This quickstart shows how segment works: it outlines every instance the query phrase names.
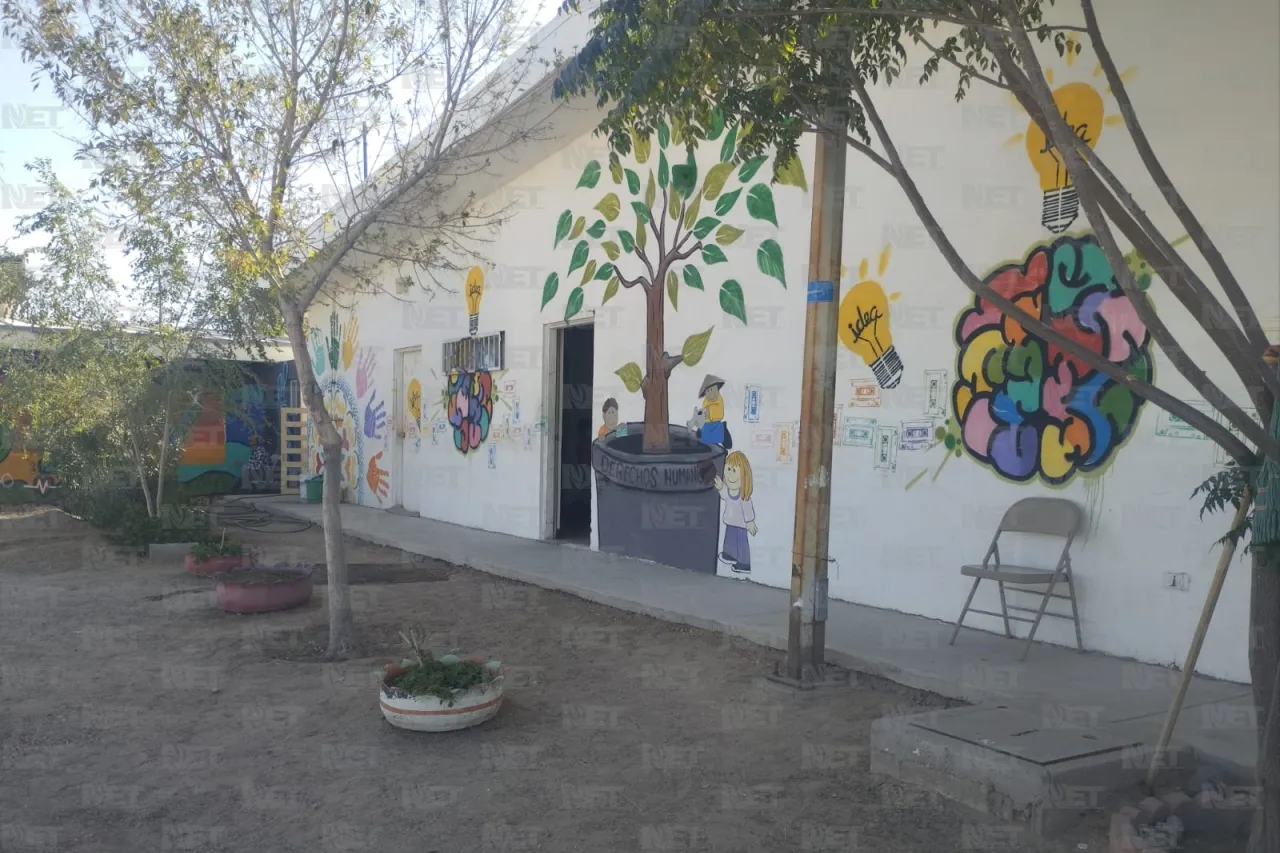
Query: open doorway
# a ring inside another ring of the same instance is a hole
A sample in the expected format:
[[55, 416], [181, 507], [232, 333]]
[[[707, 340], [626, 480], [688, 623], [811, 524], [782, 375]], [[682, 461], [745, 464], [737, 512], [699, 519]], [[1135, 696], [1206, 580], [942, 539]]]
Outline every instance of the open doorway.
[[578, 324], [555, 330], [557, 337], [558, 362], [557, 445], [554, 458], [558, 461], [557, 487], [554, 494], [555, 503], [554, 538], [589, 545], [592, 525], [591, 478], [591, 445], [594, 438], [593, 429], [594, 325]]

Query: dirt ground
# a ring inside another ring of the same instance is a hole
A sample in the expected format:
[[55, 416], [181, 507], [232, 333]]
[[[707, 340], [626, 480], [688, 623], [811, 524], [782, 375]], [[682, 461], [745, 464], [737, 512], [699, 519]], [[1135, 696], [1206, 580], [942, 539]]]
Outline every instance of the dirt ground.
[[[852, 688], [799, 696], [762, 680], [780, 653], [352, 540], [347, 555], [357, 569], [353, 596], [364, 658], [336, 665], [314, 661], [325, 640], [324, 586], [305, 609], [257, 616], [226, 615], [214, 607], [211, 581], [186, 575], [179, 563], [156, 565], [120, 554], [79, 523], [54, 510], [0, 518], [0, 850], [113, 851], [435, 851], [721, 851], [860, 850], [870, 853], [948, 853], [961, 850], [1032, 850], [1030, 840], [980, 823], [935, 796], [868, 771], [869, 725], [881, 715], [949, 705], [944, 699], [862, 676]], [[406, 733], [387, 725], [376, 708], [376, 666], [402, 655], [398, 633], [413, 626], [429, 635], [437, 653], [456, 648], [502, 660], [509, 669], [507, 699], [498, 717], [477, 729], [447, 734]], [[283, 533], [274, 528], [240, 535], [271, 559], [323, 560], [320, 530]], [[1106, 850], [1102, 815], [1042, 850]]]

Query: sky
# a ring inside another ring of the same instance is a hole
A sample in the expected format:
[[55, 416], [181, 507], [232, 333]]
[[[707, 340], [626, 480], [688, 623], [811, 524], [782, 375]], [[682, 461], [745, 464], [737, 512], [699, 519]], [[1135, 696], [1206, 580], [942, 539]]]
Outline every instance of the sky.
[[[0, 248], [22, 250], [42, 242], [40, 237], [18, 238], [19, 220], [39, 211], [44, 202], [40, 186], [26, 165], [39, 158], [49, 158], [60, 181], [73, 190], [86, 190], [95, 170], [75, 160], [76, 138], [85, 136], [86, 128], [74, 113], [61, 105], [46, 80], [37, 85], [31, 80], [34, 67], [24, 63], [18, 46], [8, 37], [0, 34], [0, 133]], [[129, 263], [118, 246], [108, 245], [106, 259], [117, 280], [127, 287], [130, 276]], [[550, 20], [556, 14], [556, 5], [523, 0], [520, 5], [536, 27]], [[372, 139], [369, 146], [372, 160], [376, 149]]]

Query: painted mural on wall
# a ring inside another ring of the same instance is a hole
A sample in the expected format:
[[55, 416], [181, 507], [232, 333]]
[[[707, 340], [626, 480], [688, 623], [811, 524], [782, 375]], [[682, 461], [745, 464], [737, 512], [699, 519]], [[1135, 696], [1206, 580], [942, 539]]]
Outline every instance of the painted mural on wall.
[[23, 449], [15, 439], [14, 431], [4, 424], [0, 424], [0, 505], [11, 504], [40, 503], [50, 500], [58, 487], [58, 476], [45, 462], [41, 453]]
[[[1027, 130], [1010, 138], [1006, 144], [1010, 146], [1021, 145], [1038, 177], [1043, 198], [1041, 224], [1053, 234], [1062, 234], [1076, 221], [1079, 211], [1078, 196], [1060, 153], [1047, 139], [1043, 130], [1033, 121], [1029, 120]], [[1097, 145], [1105, 126], [1124, 123], [1120, 114], [1107, 115], [1103, 95], [1093, 83], [1088, 81], [1071, 81], [1052, 89], [1053, 100], [1063, 118], [1081, 140], [1091, 149]], [[1075, 39], [1069, 39], [1069, 48], [1062, 58], [1069, 71], [1074, 68], [1079, 56]], [[1047, 67], [1044, 75], [1051, 86], [1055, 84], [1055, 70]], [[1120, 74], [1127, 82], [1137, 70], [1132, 67]], [[1093, 72], [1095, 78], [1102, 76], [1101, 67], [1096, 65]], [[1011, 103], [1016, 107], [1021, 105], [1010, 94]]]
[[[380, 466], [389, 429], [385, 400], [379, 398], [376, 386], [377, 354], [374, 348], [361, 346], [359, 342], [359, 323], [354, 317], [344, 324], [335, 310], [330, 312], [327, 333], [323, 328], [313, 327], [308, 335], [312, 364], [326, 409], [334, 421], [342, 442], [342, 485], [359, 504], [370, 497], [381, 504], [387, 499], [390, 489], [390, 471]], [[324, 450], [308, 419], [308, 440], [312, 450], [312, 473], [323, 472]]]
[[[591, 209], [580, 214], [566, 208], [555, 225], [554, 246], [572, 247], [563, 280], [568, 289], [562, 316], [569, 321], [583, 309], [587, 288], [602, 288], [600, 303], [606, 304], [622, 290], [636, 290], [643, 298], [646, 319], [642, 361], [627, 362], [615, 371], [629, 393], [640, 393], [644, 401], [643, 421], [619, 423], [592, 443], [591, 455], [596, 481], [599, 548], [710, 574], [716, 572], [722, 499], [715, 481], [724, 475], [725, 457], [732, 440], [725, 428], [721, 378], [703, 384], [693, 417], [683, 426], [671, 422], [668, 387], [671, 374], [678, 366], [697, 366], [707, 350], [715, 326], [688, 336], [674, 353], [667, 349], [664, 313], [713, 289], [722, 311], [746, 324], [746, 292], [739, 280], [716, 274], [747, 230], [757, 235], [762, 224], [778, 229], [774, 195], [764, 155], [735, 163], [740, 128], [715, 111], [703, 129], [660, 123], [650, 132], [634, 129], [625, 162], [617, 153], [586, 165], [575, 188], [590, 194]], [[782, 247], [773, 236], [752, 240], [761, 287], [771, 282], [787, 287]], [[808, 191], [802, 166], [795, 158], [778, 171], [779, 184]], [[562, 276], [553, 271], [544, 284], [541, 308], [545, 309], [561, 290]], [[719, 146], [714, 164], [699, 163], [694, 153]]]
[[495, 394], [493, 376], [489, 370], [465, 371], [454, 370], [449, 374], [446, 385], [444, 406], [448, 423], [451, 429], [454, 447], [464, 455], [477, 450], [488, 439], [493, 419]]
[[723, 508], [721, 519], [724, 526], [724, 536], [718, 560], [735, 573], [745, 575], [751, 573], [751, 562], [749, 537], [757, 534], [756, 514], [752, 503], [753, 487], [753, 476], [750, 462], [742, 451], [734, 451], [728, 455], [725, 461], [723, 476], [717, 476], [713, 484], [720, 498]]
[[[893, 343], [890, 320], [889, 304], [901, 295], [896, 292], [887, 295], [881, 283], [869, 277], [869, 262], [865, 258], [860, 264], [857, 281], [842, 297], [839, 310], [838, 331], [841, 342], [863, 360], [872, 371], [880, 388], [890, 389], [898, 387], [904, 370], [904, 365]], [[887, 270], [891, 256], [891, 246], [885, 246], [879, 258], [877, 278], [882, 278]]]
[[[961, 315], [954, 331], [959, 350], [952, 399], [961, 441], [970, 456], [1008, 480], [1023, 482], [1036, 479], [1051, 485], [1062, 484], [1077, 473], [1098, 470], [1130, 436], [1143, 402], [1132, 391], [1071, 355], [1033, 335], [978, 297]], [[1129, 300], [1123, 294], [1095, 237], [1064, 237], [1032, 249], [1024, 260], [996, 268], [984, 279], [992, 289], [1042, 319], [1046, 324], [1146, 382], [1153, 374], [1148, 333]]]

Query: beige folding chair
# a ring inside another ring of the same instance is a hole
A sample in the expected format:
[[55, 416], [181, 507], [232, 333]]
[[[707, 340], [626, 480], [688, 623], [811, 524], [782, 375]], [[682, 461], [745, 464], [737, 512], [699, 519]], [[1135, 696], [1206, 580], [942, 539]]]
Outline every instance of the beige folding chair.
[[[949, 644], [954, 645], [965, 617], [970, 612], [1003, 618], [1005, 637], [1013, 638], [1010, 620], [1032, 623], [1020, 660], [1026, 659], [1041, 620], [1045, 615], [1071, 619], [1074, 624], [1078, 650], [1084, 651], [1069, 552], [1072, 543], [1082, 524], [1083, 516], [1078, 506], [1067, 499], [1034, 497], [1020, 500], [1011, 506], [1004, 515], [981, 565], [966, 565], [961, 567], [961, 575], [974, 578], [974, 582], [956, 625]], [[1065, 538], [1065, 544], [1055, 567], [1047, 570], [1001, 563], [998, 546], [1000, 536], [1004, 532], [1051, 535]], [[996, 612], [970, 608], [980, 582], [985, 579], [994, 580], [998, 583], [1002, 612]], [[1043, 591], [1040, 606], [1036, 609], [1007, 604], [1005, 584], [1012, 584], [1017, 592]], [[1049, 598], [1067, 599], [1071, 606], [1071, 615], [1047, 612]], [[1023, 616], [1010, 615], [1010, 610], [1036, 614], [1034, 619]], [[1067, 595], [1054, 591], [1061, 584], [1066, 584]]]

